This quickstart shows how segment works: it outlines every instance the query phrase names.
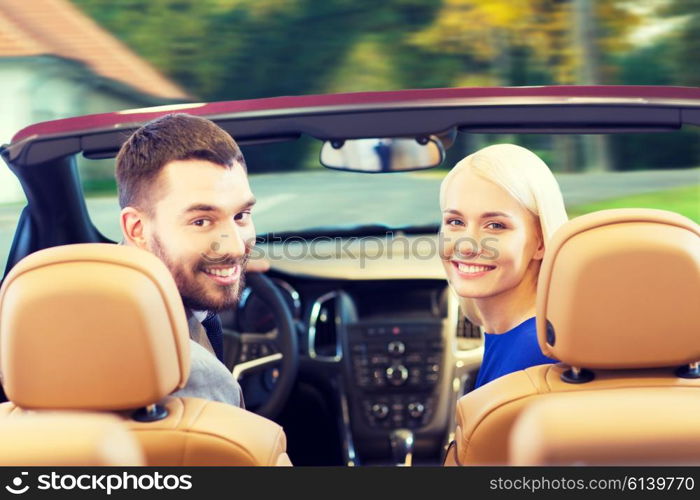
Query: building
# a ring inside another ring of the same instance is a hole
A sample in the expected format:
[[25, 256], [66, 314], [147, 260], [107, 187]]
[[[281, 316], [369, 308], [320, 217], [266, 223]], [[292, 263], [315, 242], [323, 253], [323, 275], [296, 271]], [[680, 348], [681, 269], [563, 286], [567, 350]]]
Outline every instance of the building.
[[[33, 123], [72, 116], [157, 105], [192, 101], [191, 97], [185, 91], [169, 80], [67, 0], [0, 0], [0, 129], [0, 143], [7, 143], [18, 130]], [[19, 184], [9, 169], [0, 163], [0, 203], [22, 200], [24, 197]]]

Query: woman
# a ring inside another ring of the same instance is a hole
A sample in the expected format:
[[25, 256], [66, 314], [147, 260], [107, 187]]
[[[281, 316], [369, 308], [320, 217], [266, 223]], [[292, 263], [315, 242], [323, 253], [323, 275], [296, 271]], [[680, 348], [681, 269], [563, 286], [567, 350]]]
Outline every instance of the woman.
[[462, 310], [472, 322], [481, 325], [486, 332], [484, 357], [475, 388], [503, 375], [532, 366], [556, 361], [543, 355], [538, 345], [535, 324], [535, 303], [537, 279], [546, 244], [553, 232], [568, 219], [559, 187], [547, 165], [532, 152], [522, 147], [509, 144], [499, 144], [484, 148], [460, 161], [443, 180], [440, 193], [440, 204], [443, 217], [441, 228], [443, 244], [443, 262], [450, 285], [460, 298]]

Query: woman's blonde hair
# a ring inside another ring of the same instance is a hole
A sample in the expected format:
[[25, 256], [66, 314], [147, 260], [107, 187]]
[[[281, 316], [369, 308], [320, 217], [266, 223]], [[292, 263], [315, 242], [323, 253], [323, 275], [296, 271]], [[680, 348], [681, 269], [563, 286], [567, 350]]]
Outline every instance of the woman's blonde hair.
[[[538, 156], [526, 148], [511, 144], [496, 144], [484, 148], [466, 157], [456, 164], [442, 181], [440, 192], [440, 207], [443, 211], [447, 187], [460, 172], [471, 171], [483, 178], [494, 183], [502, 188], [524, 207], [538, 218], [545, 247], [552, 235], [568, 218], [560, 188], [550, 169]], [[482, 323], [472, 299], [461, 298], [460, 303], [463, 312], [472, 323], [478, 324]]]

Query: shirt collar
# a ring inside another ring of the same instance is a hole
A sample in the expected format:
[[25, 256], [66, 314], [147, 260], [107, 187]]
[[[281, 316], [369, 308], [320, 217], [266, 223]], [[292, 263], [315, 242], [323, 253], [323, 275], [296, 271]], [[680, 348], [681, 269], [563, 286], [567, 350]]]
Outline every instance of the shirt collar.
[[208, 311], [205, 310], [201, 311], [196, 310], [192, 310], [192, 313], [195, 317], [200, 323], [205, 320], [208, 315]]

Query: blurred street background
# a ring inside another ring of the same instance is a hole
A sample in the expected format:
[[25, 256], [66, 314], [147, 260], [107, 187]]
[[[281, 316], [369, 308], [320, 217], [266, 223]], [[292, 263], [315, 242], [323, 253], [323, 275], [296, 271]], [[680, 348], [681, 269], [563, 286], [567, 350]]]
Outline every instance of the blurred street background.
[[[260, 98], [287, 95], [465, 86], [604, 85], [659, 85], [700, 86], [700, 0], [202, 0], [0, 0], [0, 142], [9, 142], [16, 130], [35, 122], [85, 114], [173, 103]], [[462, 137], [448, 152], [448, 158], [438, 171], [410, 175], [400, 182], [422, 181], [430, 205], [439, 178], [460, 158], [482, 146], [496, 141], [518, 143], [535, 150], [558, 176], [572, 215], [595, 209], [618, 206], [648, 206], [675, 210], [700, 222], [700, 134], [696, 128], [670, 133], [593, 136], [475, 135]], [[290, 196], [276, 191], [268, 176], [280, 166], [324, 177], [346, 189], [349, 177], [328, 177], [318, 164], [318, 141], [301, 140], [276, 148], [250, 148], [245, 150], [254, 185], [263, 197], [290, 202]], [[80, 170], [93, 219], [114, 217], [113, 161], [80, 161]], [[0, 258], [5, 258], [24, 197], [18, 182], [4, 165], [0, 165]], [[309, 177], [288, 180], [302, 193]]]

